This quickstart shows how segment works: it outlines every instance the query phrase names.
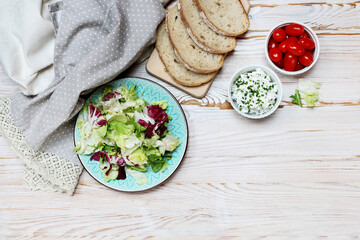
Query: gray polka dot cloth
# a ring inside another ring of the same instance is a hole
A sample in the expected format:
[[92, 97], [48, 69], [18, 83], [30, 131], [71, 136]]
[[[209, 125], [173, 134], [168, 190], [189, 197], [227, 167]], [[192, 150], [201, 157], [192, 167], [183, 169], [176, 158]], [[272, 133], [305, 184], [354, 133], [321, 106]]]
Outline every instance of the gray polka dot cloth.
[[63, 0], [61, 20], [57, 31], [54, 62], [56, 82], [46, 91], [35, 97], [30, 97], [20, 94], [15, 95], [12, 107], [13, 116], [16, 123], [23, 132], [29, 145], [36, 150], [43, 150], [54, 153], [78, 164], [78, 157], [73, 153], [74, 143], [73, 134], [76, 115], [85, 101], [81, 96], [112, 80], [131, 65], [149, 45], [153, 44], [156, 28], [165, 16], [165, 11], [158, 0]]

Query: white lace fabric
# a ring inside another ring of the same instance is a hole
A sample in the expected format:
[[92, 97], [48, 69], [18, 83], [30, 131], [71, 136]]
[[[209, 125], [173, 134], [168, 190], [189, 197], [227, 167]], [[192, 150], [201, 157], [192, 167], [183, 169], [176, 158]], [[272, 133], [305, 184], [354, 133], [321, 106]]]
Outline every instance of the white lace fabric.
[[23, 184], [26, 189], [33, 190], [39, 190], [57, 192], [63, 192], [72, 195], [77, 185], [82, 169], [81, 167], [70, 161], [48, 152], [40, 151], [35, 151], [29, 147], [25, 140], [25, 136], [14, 123], [12, 116], [11, 109], [12, 97], [2, 97], [0, 100], [0, 136], [3, 136], [7, 141], [9, 145], [16, 153], [25, 165]]

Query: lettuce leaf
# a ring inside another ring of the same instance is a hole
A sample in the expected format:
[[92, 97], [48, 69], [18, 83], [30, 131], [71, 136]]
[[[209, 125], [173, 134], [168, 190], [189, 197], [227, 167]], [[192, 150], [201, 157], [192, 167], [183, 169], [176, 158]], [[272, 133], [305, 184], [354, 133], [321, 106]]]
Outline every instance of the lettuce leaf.
[[142, 139], [137, 137], [135, 134], [130, 134], [132, 135], [127, 136], [125, 140], [125, 148], [129, 149], [134, 147], [137, 146], [141, 145], [142, 141]]
[[171, 152], [173, 151], [181, 144], [177, 137], [176, 137], [170, 133], [166, 135], [164, 139], [162, 139], [162, 141], [165, 146], [165, 150]]
[[85, 138], [81, 138], [81, 139], [77, 141], [74, 151], [78, 154], [86, 155], [91, 154], [95, 151], [100, 144], [107, 132], [107, 125], [94, 129], [93, 128], [91, 134]]
[[130, 125], [131, 123], [134, 127], [136, 136], [139, 138], [141, 137], [141, 133], [146, 131], [147, 129], [138, 123], [136, 122], [132, 119], [131, 121], [130, 119]]
[[108, 129], [111, 131], [113, 131], [113, 135], [128, 135], [134, 132], [135, 128], [132, 124], [127, 124], [123, 122], [115, 121], [110, 121]]
[[91, 146], [87, 145], [87, 143], [86, 143], [84, 138], [82, 138], [76, 142], [76, 145], [73, 151], [77, 153], [77, 154], [86, 155], [92, 154], [95, 150], [95, 148]]
[[315, 104], [318, 100], [319, 99], [317, 95], [316, 94], [312, 95], [309, 95], [305, 94], [304, 97], [305, 102], [306, 102], [308, 107], [315, 107]]
[[315, 107], [315, 103], [319, 100], [318, 96], [319, 94], [319, 90], [321, 86], [321, 83], [317, 82], [307, 79], [299, 79], [298, 86], [299, 90], [304, 94], [304, 99], [307, 105], [307, 107]]
[[117, 179], [119, 172], [117, 168], [117, 170], [111, 169], [106, 176], [106, 174], [103, 174], [104, 180], [108, 182], [108, 181]]
[[134, 163], [129, 160], [129, 158], [130, 154], [131, 154], [141, 146], [141, 143], [136, 145], [132, 148], [122, 148], [121, 152], [124, 157], [124, 159], [128, 166], [129, 165], [134, 165]]
[[104, 91], [100, 98], [99, 99], [100, 101], [104, 99], [104, 97], [113, 92], [113, 88], [109, 86], [106, 86], [104, 89]]
[[152, 155], [154, 155], [160, 157], [162, 156], [162, 152], [161, 152], [157, 149], [153, 147], [152, 147], [146, 151], [146, 156], [148, 157]]
[[88, 114], [87, 109], [88, 111], [88, 105], [85, 103], [81, 110], [79, 114], [79, 120], [77, 121], [77, 125], [78, 129], [81, 129], [84, 124], [87, 120], [88, 118]]
[[155, 147], [157, 139], [158, 141], [160, 137], [158, 135], [154, 135], [150, 138], [148, 138], [144, 139], [143, 143], [145, 147], [146, 146], [148, 148], [150, 148]]
[[168, 105], [166, 101], [167, 100], [163, 100], [161, 101], [153, 102], [152, 105], [156, 105], [160, 106], [163, 110], [167, 109]]
[[98, 136], [98, 137], [102, 139], [106, 135], [108, 126], [106, 125], [99, 128], [93, 129], [93, 133], [91, 134], [94, 134]]
[[321, 83], [317, 82], [307, 79], [299, 79], [298, 84], [298, 89], [303, 93], [309, 95], [317, 95], [319, 94], [319, 90], [321, 86]]
[[134, 108], [136, 112], [142, 112], [145, 107], [146, 103], [142, 98], [140, 98], [136, 100], [136, 103]]
[[168, 165], [166, 160], [161, 157], [163, 156], [153, 155], [155, 154], [148, 156], [148, 162], [150, 165], [153, 171], [156, 173], [161, 170], [165, 170], [167, 169], [163, 166], [167, 164], [168, 167]]
[[120, 149], [118, 148], [120, 147], [114, 146], [110, 146], [106, 144], [105, 144], [103, 148], [103, 151], [105, 151], [109, 154], [108, 155], [112, 156], [117, 154], [117, 151], [118, 153]]
[[166, 161], [162, 168], [161, 167], [160, 171], [163, 172], [168, 168], [169, 164], [167, 161]]
[[126, 169], [126, 173], [133, 177], [135, 180], [137, 184], [141, 185], [148, 184], [149, 182], [149, 181], [146, 174], [142, 172], [137, 171], [127, 168]]
[[114, 180], [117, 179], [119, 171], [119, 167], [111, 164], [109, 162], [105, 161], [104, 162], [99, 165], [101, 166], [99, 166], [105, 180], [106, 181]]
[[147, 168], [145, 167], [140, 167], [142, 166], [137, 167], [133, 166], [128, 166], [125, 168], [130, 169], [135, 171], [146, 172], [147, 170]]
[[136, 85], [132, 85], [130, 89], [128, 89], [124, 86], [121, 86], [120, 90], [119, 91], [125, 99], [127, 101], [134, 101], [138, 99], [139, 98], [136, 92]]
[[111, 121], [116, 121], [124, 123], [128, 122], [128, 118], [125, 114], [119, 113], [115, 114], [117, 115], [111, 115], [108, 119], [108, 123], [113, 122]]
[[143, 149], [141, 148], [137, 148], [136, 150], [132, 152], [129, 156], [129, 161], [136, 165], [142, 166], [147, 164], [147, 158]]

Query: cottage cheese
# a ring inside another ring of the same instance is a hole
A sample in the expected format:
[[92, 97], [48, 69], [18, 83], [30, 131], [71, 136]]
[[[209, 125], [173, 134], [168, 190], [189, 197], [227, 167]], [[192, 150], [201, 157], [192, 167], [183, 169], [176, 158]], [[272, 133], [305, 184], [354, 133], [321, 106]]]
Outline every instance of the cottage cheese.
[[240, 111], [246, 114], [257, 115], [261, 115], [271, 110], [275, 105], [278, 95], [278, 88], [276, 83], [272, 80], [270, 76], [265, 73], [262, 69], [258, 68], [255, 70], [243, 73], [235, 80], [231, 90], [232, 94], [232, 98], [238, 107]]

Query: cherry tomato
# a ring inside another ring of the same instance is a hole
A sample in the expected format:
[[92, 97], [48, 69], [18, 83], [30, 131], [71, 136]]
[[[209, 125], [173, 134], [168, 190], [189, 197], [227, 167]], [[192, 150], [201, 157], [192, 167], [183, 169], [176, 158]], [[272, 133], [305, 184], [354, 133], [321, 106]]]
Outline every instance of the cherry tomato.
[[296, 66], [294, 70], [297, 71], [298, 71], [304, 68], [304, 66], [298, 62], [296, 65]]
[[282, 52], [277, 48], [272, 48], [271, 50], [270, 48], [269, 55], [270, 59], [274, 62], [279, 62], [282, 58]]
[[315, 44], [313, 40], [309, 38], [305, 38], [303, 37], [299, 39], [298, 44], [304, 48], [306, 50], [311, 50], [315, 48]]
[[277, 43], [272, 37], [269, 41], [268, 45], [268, 49], [277, 48], [279, 44], [278, 45], [278, 41]]
[[285, 31], [284, 30], [280, 28], [281, 29], [277, 29], [274, 31], [272, 36], [275, 41], [280, 42], [284, 41], [286, 37], [287, 36]]
[[299, 36], [303, 34], [304, 32], [304, 27], [298, 24], [290, 24], [286, 26], [285, 30], [288, 35], [295, 36]]
[[300, 56], [304, 54], [305, 53], [305, 49], [296, 42], [289, 42], [286, 47], [288, 52], [296, 56]]
[[295, 68], [298, 61], [297, 56], [293, 55], [290, 53], [286, 53], [285, 57], [284, 58], [284, 70], [289, 71], [294, 71]]
[[306, 66], [310, 66], [313, 62], [314, 58], [313, 60], [313, 54], [312, 56], [311, 52], [307, 52], [307, 50], [303, 55], [299, 57], [299, 61], [302, 65]]
[[287, 52], [287, 44], [290, 42], [296, 42], [299, 40], [295, 37], [290, 37], [284, 40], [284, 41], [280, 43], [278, 48], [284, 53]]
[[309, 38], [309, 35], [308, 34], [304, 29], [304, 33], [303, 34], [298, 37], [300, 38]]
[[282, 69], [284, 66], [284, 58], [283, 58], [278, 62], [273, 63], [278, 67]]

